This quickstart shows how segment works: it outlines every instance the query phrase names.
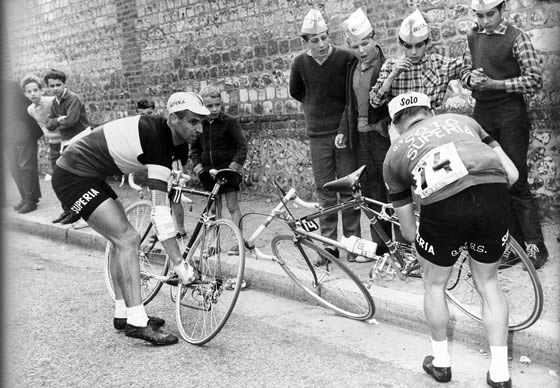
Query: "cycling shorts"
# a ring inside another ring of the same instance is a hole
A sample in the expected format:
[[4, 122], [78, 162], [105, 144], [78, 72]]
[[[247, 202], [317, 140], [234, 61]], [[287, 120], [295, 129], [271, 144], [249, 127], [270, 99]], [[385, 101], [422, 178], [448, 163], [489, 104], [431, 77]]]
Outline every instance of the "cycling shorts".
[[98, 178], [78, 176], [62, 168], [57, 165], [53, 171], [52, 184], [54, 190], [63, 207], [68, 208], [78, 214], [86, 221], [99, 205], [110, 198], [117, 199], [117, 195], [107, 182]]
[[507, 217], [510, 210], [510, 195], [506, 183], [484, 184], [472, 186], [450, 197], [432, 204], [420, 206], [420, 222], [416, 237], [416, 248], [420, 256], [433, 264], [444, 267], [449, 267], [455, 264], [461, 253], [462, 249], [467, 249], [472, 259], [482, 263], [493, 263], [498, 261], [503, 253], [508, 236]]

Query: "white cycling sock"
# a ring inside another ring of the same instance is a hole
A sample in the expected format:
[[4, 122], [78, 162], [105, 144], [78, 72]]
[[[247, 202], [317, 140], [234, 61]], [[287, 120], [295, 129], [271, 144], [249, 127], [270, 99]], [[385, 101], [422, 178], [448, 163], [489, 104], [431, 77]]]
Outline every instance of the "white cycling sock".
[[117, 318], [125, 318], [127, 317], [126, 310], [126, 305], [124, 301], [124, 299], [117, 299], [119, 300], [115, 300], [115, 310], [114, 317]]
[[431, 339], [432, 348], [434, 359], [432, 364], [437, 367], [451, 367], [451, 362], [450, 357], [448, 351], [448, 343], [447, 339], [440, 341], [436, 341]]
[[134, 326], [141, 327], [147, 327], [148, 318], [143, 304], [133, 307], [129, 307], [126, 309], [127, 317], [127, 323]]
[[510, 377], [508, 363], [508, 346], [490, 346], [491, 360], [490, 369], [489, 371], [491, 380], [495, 382], [499, 382], [508, 381]]

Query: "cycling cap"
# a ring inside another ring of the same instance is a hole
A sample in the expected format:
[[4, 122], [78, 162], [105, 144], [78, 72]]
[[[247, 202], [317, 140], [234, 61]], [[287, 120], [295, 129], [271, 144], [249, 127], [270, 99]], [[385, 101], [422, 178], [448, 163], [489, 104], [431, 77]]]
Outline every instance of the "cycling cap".
[[305, 35], [307, 34], [312, 35], [319, 34], [324, 32], [328, 29], [325, 21], [321, 14], [321, 12], [316, 9], [311, 9], [304, 18], [301, 29], [301, 35]]
[[167, 102], [167, 109], [169, 113], [174, 113], [179, 111], [188, 110], [194, 113], [202, 115], [209, 115], [210, 112], [204, 105], [202, 97], [196, 93], [192, 92], [176, 92], [170, 96]]
[[472, 0], [472, 9], [476, 11], [487, 11], [497, 6], [505, 0]]
[[367, 16], [361, 8], [358, 8], [355, 12], [350, 15], [341, 25], [347, 38], [351, 44], [357, 44], [364, 38], [370, 35], [373, 31], [371, 24], [367, 17]]
[[403, 20], [398, 33], [399, 37], [405, 42], [412, 44], [421, 43], [429, 37], [429, 28], [424, 18], [418, 9], [413, 12], [413, 13]]
[[395, 114], [406, 108], [417, 106], [423, 106], [431, 109], [431, 104], [430, 100], [428, 96], [422, 93], [414, 92], [407, 92], [399, 95], [391, 100], [388, 105], [389, 113], [392, 120]]

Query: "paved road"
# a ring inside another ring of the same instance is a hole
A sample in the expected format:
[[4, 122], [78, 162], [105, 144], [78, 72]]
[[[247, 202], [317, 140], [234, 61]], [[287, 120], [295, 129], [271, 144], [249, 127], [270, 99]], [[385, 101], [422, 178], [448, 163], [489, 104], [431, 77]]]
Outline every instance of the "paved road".
[[[4, 238], [6, 251], [4, 256], [6, 281], [5, 366], [8, 375], [5, 384], [10, 387], [158, 387], [165, 386], [202, 387], [220, 386], [237, 387], [342, 387], [441, 387], [420, 370], [420, 362], [429, 349], [428, 337], [386, 325], [357, 322], [338, 317], [325, 310], [249, 290], [243, 292], [234, 314], [222, 332], [205, 347], [196, 347], [183, 342], [168, 348], [155, 348], [116, 332], [111, 327], [112, 305], [105, 291], [100, 253], [32, 236], [8, 232]], [[454, 380], [448, 387], [486, 387], [484, 378], [489, 359], [478, 349], [453, 342], [451, 349], [454, 366]], [[513, 361], [511, 371], [516, 387], [557, 387], [558, 379], [551, 376], [546, 368], [533, 364], [528, 366]], [[176, 331], [172, 306], [165, 288], [148, 307], [148, 312], [164, 317], [170, 330]]]

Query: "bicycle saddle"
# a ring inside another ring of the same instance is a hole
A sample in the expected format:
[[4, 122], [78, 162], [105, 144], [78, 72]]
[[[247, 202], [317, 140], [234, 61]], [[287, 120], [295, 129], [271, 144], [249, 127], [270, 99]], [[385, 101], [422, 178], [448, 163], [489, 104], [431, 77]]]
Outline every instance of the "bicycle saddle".
[[216, 182], [217, 181], [224, 179], [228, 184], [233, 185], [237, 185], [241, 183], [242, 182], [242, 178], [241, 174], [232, 169], [226, 168], [227, 169], [222, 169], [217, 172], [214, 178]]
[[336, 180], [327, 183], [322, 186], [327, 191], [331, 191], [345, 193], [353, 193], [359, 190], [361, 178], [363, 174], [366, 170], [366, 166], [362, 164], [362, 166], [350, 174]]

